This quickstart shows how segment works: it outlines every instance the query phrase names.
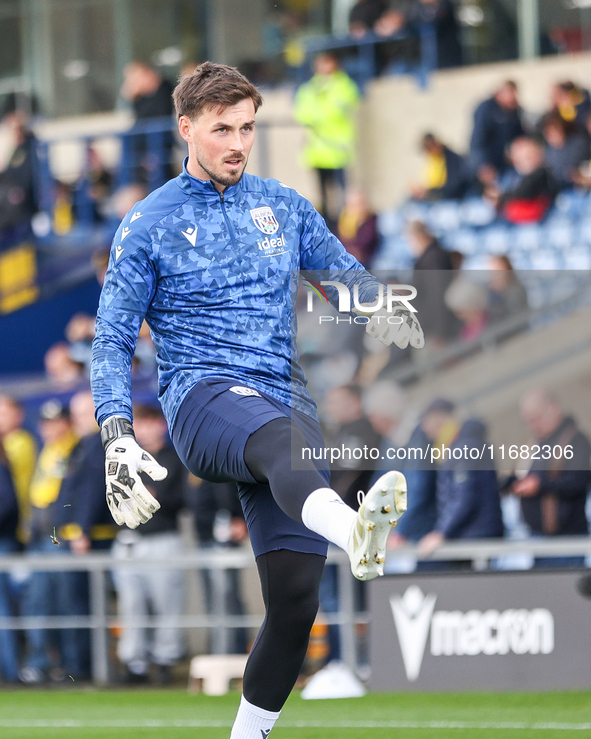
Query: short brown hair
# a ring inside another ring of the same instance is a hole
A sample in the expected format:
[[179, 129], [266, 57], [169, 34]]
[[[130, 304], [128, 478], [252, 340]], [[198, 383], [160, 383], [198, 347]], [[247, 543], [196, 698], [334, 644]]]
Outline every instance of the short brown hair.
[[179, 118], [184, 115], [191, 119], [197, 118], [204, 108], [215, 108], [222, 109], [236, 104], [246, 98], [250, 98], [254, 102], [255, 112], [263, 102], [262, 97], [254, 85], [234, 67], [210, 62], [205, 62], [197, 66], [193, 72], [182, 77], [173, 93], [173, 97], [176, 113]]

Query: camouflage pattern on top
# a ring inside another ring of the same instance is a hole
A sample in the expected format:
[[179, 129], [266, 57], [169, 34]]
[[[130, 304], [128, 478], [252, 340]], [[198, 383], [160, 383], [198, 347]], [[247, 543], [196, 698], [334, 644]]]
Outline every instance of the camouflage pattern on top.
[[159, 374], [159, 397], [170, 429], [187, 392], [204, 377], [226, 377], [268, 394], [315, 418], [316, 408], [305, 387], [306, 380], [294, 354], [296, 323], [292, 318], [298, 270], [328, 270], [331, 276], [318, 279], [337, 279], [350, 286], [357, 282], [362, 303], [376, 300], [378, 281], [363, 269], [327, 228], [323, 219], [305, 198], [277, 181], [245, 174], [238, 184], [228, 187], [221, 197], [211, 182], [197, 179], [187, 173], [185, 161], [184, 172], [138, 203], [124, 218], [114, 238], [97, 316], [91, 375], [91, 383], [99, 424], [114, 414], [132, 419], [131, 362], [140, 328], [145, 316], [156, 348]]

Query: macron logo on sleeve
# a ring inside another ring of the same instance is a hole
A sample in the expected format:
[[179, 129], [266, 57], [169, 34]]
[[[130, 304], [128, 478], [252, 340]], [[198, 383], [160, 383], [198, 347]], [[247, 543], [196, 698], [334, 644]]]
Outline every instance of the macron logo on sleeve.
[[124, 240], [129, 233], [131, 233], [131, 229], [128, 227], [124, 227], [122, 231], [121, 240], [122, 241]]
[[117, 245], [115, 249], [115, 257], [116, 261], [118, 260], [124, 250], [122, 246], [121, 245]]
[[139, 211], [135, 211], [137, 212], [134, 212], [130, 219], [130, 223], [132, 223], [136, 220], [142, 217], [144, 215]]
[[186, 231], [180, 231], [190, 243], [194, 248], [196, 244], [197, 232], [197, 227], [190, 226]]

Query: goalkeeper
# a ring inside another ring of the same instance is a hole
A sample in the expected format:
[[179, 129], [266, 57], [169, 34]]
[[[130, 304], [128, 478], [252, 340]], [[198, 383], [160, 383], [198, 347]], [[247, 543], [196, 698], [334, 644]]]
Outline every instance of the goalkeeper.
[[[142, 321], [147, 320], [158, 354], [159, 396], [175, 448], [190, 472], [207, 480], [237, 482], [262, 585], [266, 615], [246, 666], [242, 700], [231, 735], [232, 739], [260, 739], [268, 736], [299, 674], [318, 605], [318, 589], [329, 541], [348, 551], [354, 576], [367, 580], [383, 573], [387, 533], [406, 507], [405, 479], [398, 471], [385, 474], [368, 493], [357, 512], [348, 507], [328, 485], [329, 471], [310, 462], [306, 469], [292, 470], [291, 452], [302, 458], [302, 449], [324, 447], [315, 405], [307, 392], [305, 378], [292, 353], [292, 278], [300, 270], [326, 270], [352, 289], [356, 284], [361, 303], [374, 302], [380, 285], [340, 244], [308, 201], [279, 182], [243, 174], [254, 139], [255, 114], [263, 100], [254, 86], [234, 68], [207, 62], [182, 79], [173, 93], [180, 134], [189, 146], [182, 173], [133, 207], [116, 232], [99, 306], [91, 376], [96, 412], [106, 450], [107, 500], [116, 523], [134, 528], [150, 519], [159, 506], [140, 481], [141, 470], [158, 480], [167, 472], [135, 442], [132, 423], [131, 362]], [[388, 344], [423, 346], [422, 332], [412, 313], [401, 310], [395, 324], [373, 317], [367, 331]]]

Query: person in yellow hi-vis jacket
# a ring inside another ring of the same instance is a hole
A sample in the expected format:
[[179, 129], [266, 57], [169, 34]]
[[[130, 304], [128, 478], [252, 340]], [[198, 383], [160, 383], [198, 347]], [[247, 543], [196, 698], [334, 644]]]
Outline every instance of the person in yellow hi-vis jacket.
[[17, 531], [17, 539], [21, 544], [25, 543], [25, 529], [30, 511], [29, 491], [36, 463], [37, 453], [36, 443], [32, 434], [23, 428], [24, 416], [24, 410], [20, 402], [15, 398], [5, 395], [0, 395], [0, 441], [4, 447], [17, 498], [19, 510], [19, 523]]
[[[39, 432], [44, 443], [37, 463], [30, 490], [31, 513], [26, 553], [37, 556], [68, 555], [66, 548], [61, 546], [55, 530], [55, 504], [58, 498], [70, 455], [79, 440], [71, 425], [69, 408], [58, 400], [48, 400], [41, 407], [39, 415]], [[31, 629], [26, 632], [27, 652], [24, 665], [19, 675], [22, 682], [35, 684], [46, 681], [49, 677], [58, 678], [69, 668], [68, 652], [74, 644], [70, 630], [60, 630], [59, 635], [61, 665], [51, 661], [49, 654], [50, 632], [46, 629]], [[33, 572], [26, 583], [22, 606], [23, 616], [50, 616], [61, 615], [63, 582], [62, 572]]]
[[360, 95], [355, 82], [340, 68], [337, 55], [326, 51], [317, 57], [314, 64], [315, 75], [299, 88], [296, 95], [294, 113], [297, 121], [307, 128], [308, 139], [303, 153], [304, 163], [317, 172], [321, 191], [321, 213], [333, 226], [343, 205], [345, 185], [345, 171], [352, 161], [356, 134], [356, 116]]

